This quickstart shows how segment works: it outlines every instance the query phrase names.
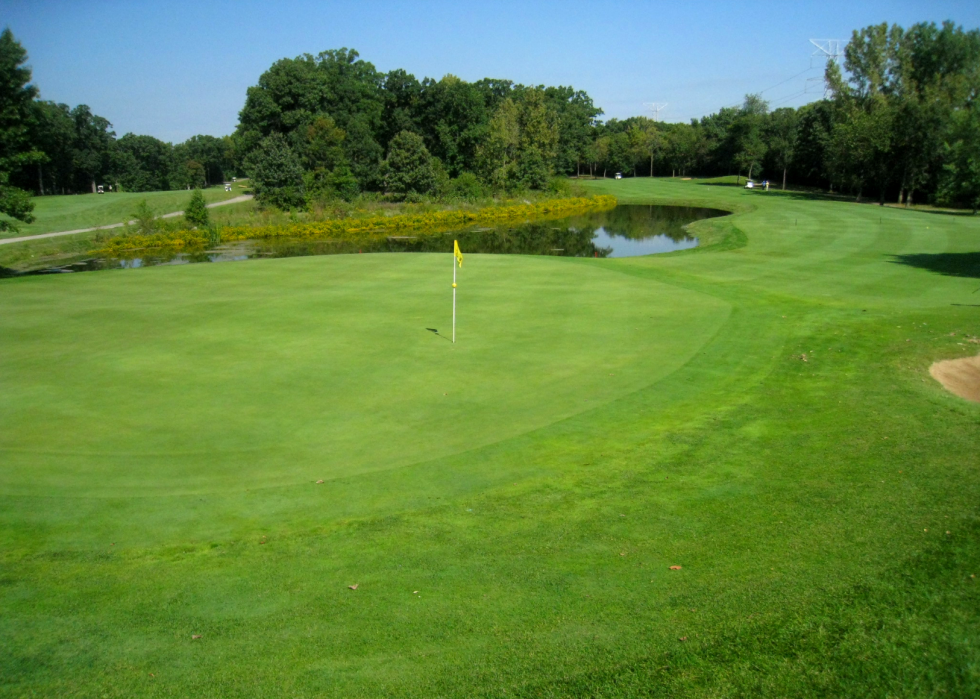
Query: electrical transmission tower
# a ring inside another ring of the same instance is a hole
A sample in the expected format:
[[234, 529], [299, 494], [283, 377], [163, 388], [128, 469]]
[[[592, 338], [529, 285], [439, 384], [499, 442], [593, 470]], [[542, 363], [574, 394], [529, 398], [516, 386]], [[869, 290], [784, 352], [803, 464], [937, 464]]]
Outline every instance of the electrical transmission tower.
[[[824, 66], [831, 62], [838, 62], [843, 55], [841, 48], [842, 40], [836, 39], [810, 39], [810, 43], [817, 49], [811, 54], [811, 68], [814, 67], [814, 58], [824, 61]], [[829, 98], [830, 94], [829, 86], [826, 84], [825, 77], [823, 76], [816, 78], [808, 78], [806, 82], [805, 92], [815, 92], [822, 86], [825, 98]], [[811, 85], [816, 88], [811, 90]]]
[[659, 104], [655, 103], [644, 103], [644, 106], [647, 106], [654, 115], [654, 121], [658, 121], [660, 111], [668, 106], [668, 103]]

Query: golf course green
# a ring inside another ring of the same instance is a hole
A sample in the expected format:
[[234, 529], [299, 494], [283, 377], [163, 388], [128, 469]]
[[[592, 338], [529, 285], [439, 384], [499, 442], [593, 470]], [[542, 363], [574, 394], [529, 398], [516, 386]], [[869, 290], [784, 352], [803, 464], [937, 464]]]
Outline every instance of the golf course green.
[[690, 226], [702, 247], [664, 255], [603, 259], [467, 254], [458, 275], [457, 342], [451, 343], [451, 253], [335, 255], [14, 278], [0, 281], [0, 677], [0, 697], [465, 697], [980, 696], [980, 496], [980, 406], [945, 391], [928, 373], [932, 362], [980, 353], [980, 217], [902, 210], [818, 196], [667, 179], [634, 178], [584, 183], [593, 193], [614, 194], [621, 203], [675, 203], [734, 211]]

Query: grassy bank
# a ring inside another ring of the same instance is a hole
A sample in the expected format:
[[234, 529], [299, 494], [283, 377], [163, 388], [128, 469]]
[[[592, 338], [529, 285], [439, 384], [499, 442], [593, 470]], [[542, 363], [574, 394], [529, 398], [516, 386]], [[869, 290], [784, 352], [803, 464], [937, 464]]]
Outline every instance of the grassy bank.
[[11, 696], [433, 697], [820, 696], [974, 696], [980, 692], [980, 468], [980, 407], [945, 393], [927, 374], [931, 361], [977, 353], [979, 272], [969, 265], [980, 244], [980, 220], [639, 177], [587, 185], [624, 203], [687, 203], [736, 211], [733, 216], [692, 224], [704, 248], [662, 256], [608, 259], [468, 255], [460, 272], [458, 343], [449, 343], [449, 254], [325, 256], [13, 279], [0, 281], [0, 606], [0, 693]]

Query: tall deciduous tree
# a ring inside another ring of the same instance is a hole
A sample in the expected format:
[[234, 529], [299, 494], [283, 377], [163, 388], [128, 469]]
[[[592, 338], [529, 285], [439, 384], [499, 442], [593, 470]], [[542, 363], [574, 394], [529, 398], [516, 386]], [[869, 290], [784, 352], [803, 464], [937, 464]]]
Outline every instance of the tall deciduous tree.
[[747, 170], [747, 176], [750, 180], [755, 169], [759, 168], [766, 153], [766, 146], [762, 133], [765, 117], [768, 112], [768, 104], [758, 95], [746, 95], [745, 99], [738, 116], [732, 126], [731, 137], [733, 142], [734, 160], [739, 169], [739, 173], [743, 170]]
[[771, 113], [765, 127], [765, 137], [768, 143], [768, 154], [776, 166], [782, 170], [782, 189], [786, 190], [788, 168], [793, 159], [796, 145], [798, 119], [796, 110], [789, 108], [781, 108]]
[[552, 175], [558, 142], [558, 131], [554, 112], [548, 107], [543, 90], [535, 88], [523, 88], [500, 103], [490, 122], [487, 137], [478, 152], [479, 166], [486, 182], [496, 189], [510, 189], [518, 187], [543, 188]]
[[164, 190], [170, 189], [175, 183], [173, 149], [171, 145], [153, 137], [128, 133], [116, 141], [111, 164], [111, 168], [114, 178], [126, 191], [137, 192]]
[[71, 110], [71, 117], [74, 123], [75, 131], [72, 149], [72, 159], [77, 189], [89, 188], [94, 194], [97, 181], [109, 172], [115, 137], [114, 132], [110, 130], [112, 125], [107, 119], [93, 114], [87, 105], [80, 105]]
[[544, 88], [545, 97], [549, 106], [555, 115], [558, 134], [555, 162], [555, 171], [562, 174], [581, 173], [581, 164], [587, 161], [586, 151], [592, 143], [592, 133], [603, 110], [596, 107], [588, 93], [566, 86]]
[[649, 176], [654, 177], [654, 160], [660, 153], [664, 144], [664, 139], [655, 122], [651, 119], [644, 117], [639, 117], [628, 129], [631, 151], [631, 158], [634, 162], [639, 161], [649, 160]]
[[975, 215], [980, 207], [980, 104], [975, 99], [965, 108], [957, 112], [952, 123], [945, 148], [945, 164], [939, 187], [939, 201], [945, 204], [970, 206]]
[[[31, 70], [23, 65], [27, 59], [27, 53], [9, 30], [5, 28], [0, 35], [0, 213], [29, 224], [33, 219], [33, 205], [28, 192], [10, 184], [11, 175], [22, 169], [45, 159], [43, 154], [33, 148], [29, 139], [31, 132], [31, 121], [34, 114], [33, 101], [38, 93], [37, 88], [30, 84]], [[0, 230], [14, 229], [16, 225], [7, 220], [0, 219]]]
[[418, 106], [418, 125], [430, 152], [442, 162], [451, 176], [457, 176], [466, 169], [472, 168], [476, 155], [476, 150], [487, 134], [489, 115], [487, 111], [484, 95], [477, 86], [450, 74], [437, 81], [428, 79], [422, 82], [422, 90]]

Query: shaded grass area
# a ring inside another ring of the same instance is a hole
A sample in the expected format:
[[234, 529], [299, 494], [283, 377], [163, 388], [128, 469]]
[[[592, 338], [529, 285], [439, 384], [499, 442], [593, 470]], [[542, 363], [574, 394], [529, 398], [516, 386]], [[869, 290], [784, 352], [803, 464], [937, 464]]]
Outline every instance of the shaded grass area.
[[945, 275], [975, 278], [980, 278], [980, 252], [972, 252], [970, 253], [944, 253], [922, 254], [911, 254], [896, 256], [894, 262], [940, 273]]
[[977, 233], [968, 219], [949, 216], [927, 228], [915, 212], [868, 213], [870, 209], [658, 181], [595, 183], [625, 201], [698, 202], [737, 213], [692, 225], [692, 233], [716, 245], [695, 253], [615, 260], [467, 256], [460, 281], [460, 340], [455, 347], [428, 331], [446, 324], [450, 255], [330, 257], [10, 280], [0, 283], [0, 370], [9, 380], [0, 399], [0, 599], [0, 692], [44, 696], [686, 696], [973, 696], [978, 692], [978, 516], [980, 409], [943, 392], [926, 372], [933, 360], [972, 353], [960, 336], [978, 331], [975, 309], [949, 303], [969, 301], [975, 281], [893, 263], [894, 256], [968, 251]]

